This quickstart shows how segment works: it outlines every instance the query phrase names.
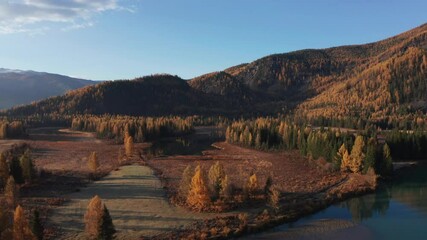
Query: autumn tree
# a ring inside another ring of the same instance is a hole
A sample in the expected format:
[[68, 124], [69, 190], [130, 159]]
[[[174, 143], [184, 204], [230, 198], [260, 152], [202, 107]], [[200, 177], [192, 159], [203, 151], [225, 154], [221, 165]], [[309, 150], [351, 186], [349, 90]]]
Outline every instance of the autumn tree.
[[127, 133], [124, 139], [124, 144], [126, 157], [130, 158], [132, 157], [134, 148], [133, 139], [132, 137], [127, 134], [129, 133]]
[[100, 223], [103, 215], [102, 202], [100, 198], [97, 195], [91, 199], [88, 206], [86, 213], [84, 216], [85, 228], [85, 232], [89, 240], [90, 239], [98, 239], [100, 233], [99, 228]]
[[351, 158], [347, 150], [348, 149], [345, 149], [342, 157], [341, 166], [341, 171], [345, 171], [349, 170], [351, 163]]
[[15, 210], [14, 216], [13, 231], [13, 240], [37, 240], [36, 236], [33, 234], [31, 230], [28, 222], [25, 216], [24, 211], [22, 207], [18, 205]]
[[212, 194], [214, 198], [218, 198], [222, 188], [222, 182], [225, 176], [224, 168], [222, 164], [221, 165], [219, 161], [218, 160], [215, 164], [210, 167], [208, 174], [209, 182], [209, 186]]
[[194, 176], [194, 173], [192, 168], [191, 165], [188, 165], [183, 172], [181, 180], [178, 191], [178, 195], [183, 199], [186, 199], [189, 193], [193, 176]]
[[204, 172], [200, 165], [196, 167], [196, 168], [194, 176], [193, 176], [191, 181], [189, 193], [187, 199], [187, 203], [194, 208], [198, 210], [200, 210], [207, 206], [210, 202], [209, 189], [208, 189], [206, 181]]
[[277, 210], [280, 206], [280, 196], [281, 194], [277, 187], [274, 185], [272, 185], [269, 192], [268, 193], [267, 198], [267, 202], [270, 207]]
[[363, 136], [359, 136], [361, 135], [357, 136], [355, 142], [351, 151], [350, 158], [350, 165], [349, 167], [351, 171], [355, 173], [360, 172], [365, 156], [364, 152], [365, 142]]
[[7, 182], [4, 193], [6, 201], [9, 206], [9, 207], [13, 208], [15, 207], [18, 196], [18, 190], [14, 179], [13, 176], [10, 176]]
[[[348, 156], [348, 151], [344, 143], [343, 143], [339, 149], [337, 153], [333, 162], [334, 163], [334, 167], [338, 170], [342, 165], [343, 159], [344, 159], [344, 155], [347, 154]], [[345, 165], [349, 163], [344, 164]]]
[[88, 162], [88, 167], [92, 172], [96, 172], [97, 171], [99, 167], [99, 163], [98, 159], [97, 154], [96, 152], [92, 152], [89, 157]]
[[255, 198], [258, 190], [258, 182], [257, 177], [255, 173], [253, 173], [249, 178], [245, 188], [246, 196], [250, 199], [251, 199]]
[[117, 164], [119, 167], [122, 163], [124, 159], [124, 156], [122, 148], [121, 147], [118, 149]]

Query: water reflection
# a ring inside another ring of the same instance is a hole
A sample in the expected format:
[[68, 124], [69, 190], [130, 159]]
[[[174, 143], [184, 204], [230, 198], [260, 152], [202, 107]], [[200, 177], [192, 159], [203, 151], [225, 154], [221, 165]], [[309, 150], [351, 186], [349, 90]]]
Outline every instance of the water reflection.
[[197, 128], [195, 133], [188, 136], [183, 137], [162, 139], [153, 143], [151, 147], [146, 150], [145, 153], [148, 157], [170, 156], [179, 155], [201, 155], [204, 150], [214, 149], [211, 145], [215, 142], [222, 141], [224, 140], [223, 129], [214, 127], [201, 127]]
[[[251, 239], [282, 239], [291, 235], [293, 239], [344, 239], [342, 233], [346, 236], [357, 236], [357, 239], [366, 239], [368, 235], [373, 239], [426, 239], [427, 233], [427, 165], [419, 165], [413, 168], [409, 168], [404, 170], [400, 173], [395, 181], [378, 189], [376, 193], [350, 199], [341, 203], [332, 206], [320, 212], [304, 218], [291, 224], [284, 224], [270, 231], [252, 237]], [[342, 227], [338, 226], [337, 223], [351, 223], [355, 224]], [[320, 222], [322, 227], [313, 230], [313, 226], [319, 226]], [[326, 221], [332, 221], [329, 225], [322, 224]], [[313, 233], [306, 233], [309, 229]], [[362, 233], [364, 237], [359, 238]]]

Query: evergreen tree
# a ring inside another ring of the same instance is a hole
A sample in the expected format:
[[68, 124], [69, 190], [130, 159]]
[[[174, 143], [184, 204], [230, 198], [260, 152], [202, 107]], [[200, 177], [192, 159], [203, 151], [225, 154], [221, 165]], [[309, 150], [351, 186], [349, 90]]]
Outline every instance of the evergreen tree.
[[100, 224], [100, 233], [98, 239], [106, 240], [110, 240], [114, 239], [114, 235], [116, 232], [115, 228], [113, 224], [112, 219], [108, 210], [105, 204], [104, 203], [103, 209], [103, 213]]
[[29, 149], [25, 151], [25, 152], [20, 158], [20, 164], [22, 171], [23, 179], [24, 177], [25, 181], [30, 182], [32, 181], [34, 174], [34, 166], [31, 158], [30, 151]]
[[222, 179], [221, 186], [220, 197], [225, 200], [227, 200], [231, 198], [232, 196], [232, 188], [231, 184], [227, 175], [224, 175], [226, 176]]
[[6, 184], [9, 177], [9, 166], [6, 159], [5, 155], [3, 153], [1, 154], [0, 155], [0, 190], [2, 190]]
[[365, 159], [363, 166], [363, 173], [365, 173], [367, 172], [369, 168], [376, 169], [376, 164], [377, 160], [376, 159], [377, 151], [377, 147], [375, 139], [371, 138], [368, 142]]
[[34, 210], [32, 217], [30, 221], [31, 230], [35, 236], [37, 240], [42, 240], [43, 238], [44, 227], [43, 226], [40, 219], [39, 212], [36, 210]]
[[19, 160], [15, 157], [14, 156], [11, 160], [10, 167], [10, 173], [13, 177], [17, 184], [21, 184], [24, 183], [24, 180], [21, 166]]
[[271, 189], [273, 185], [273, 181], [271, 176], [269, 176], [266, 181], [264, 188], [264, 194], [267, 196], [270, 192], [273, 189]]
[[391, 153], [390, 149], [387, 143], [383, 145], [383, 170], [382, 174], [385, 175], [389, 175], [392, 173], [393, 169]]
[[12, 239], [12, 235], [13, 217], [11, 213], [8, 208], [0, 204], [0, 239]]

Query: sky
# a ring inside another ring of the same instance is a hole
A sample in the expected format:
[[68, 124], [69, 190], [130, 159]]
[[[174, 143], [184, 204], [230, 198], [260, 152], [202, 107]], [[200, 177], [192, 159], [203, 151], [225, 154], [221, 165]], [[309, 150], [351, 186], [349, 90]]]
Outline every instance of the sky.
[[189, 79], [208, 72], [219, 71], [232, 66], [252, 61], [267, 55], [309, 48], [324, 48], [342, 45], [361, 44], [384, 39], [418, 26], [427, 22], [427, 1], [423, 0], [246, 0], [0, 0], [0, 68], [42, 71], [95, 80], [131, 79], [137, 77], [159, 73], [167, 73], [177, 75], [185, 79]]

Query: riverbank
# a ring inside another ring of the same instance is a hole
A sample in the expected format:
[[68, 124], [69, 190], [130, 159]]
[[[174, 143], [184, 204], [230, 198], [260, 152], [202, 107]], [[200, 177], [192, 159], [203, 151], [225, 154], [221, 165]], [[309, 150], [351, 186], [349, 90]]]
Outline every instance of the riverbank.
[[148, 165], [156, 169], [170, 195], [175, 193], [179, 183], [180, 175], [187, 165], [200, 165], [206, 169], [218, 160], [224, 167], [226, 173], [234, 184], [243, 184], [249, 173], [256, 173], [260, 184], [263, 184], [268, 176], [273, 176], [273, 180], [283, 194], [280, 203], [281, 207], [277, 210], [265, 206], [247, 206], [242, 209], [238, 209], [241, 213], [235, 215], [203, 221], [197, 223], [188, 228], [159, 235], [149, 239], [174, 239], [178, 238], [191, 239], [215, 239], [232, 238], [257, 232], [288, 222], [292, 222], [304, 216], [311, 214], [350, 197], [374, 191], [377, 184], [375, 175], [361, 175], [326, 171], [323, 167], [302, 157], [296, 152], [263, 152], [251, 149], [243, 148], [223, 142], [215, 143], [215, 150], [204, 151], [202, 156], [180, 156], [155, 158], [148, 161]]

